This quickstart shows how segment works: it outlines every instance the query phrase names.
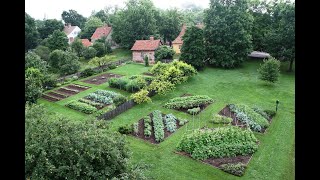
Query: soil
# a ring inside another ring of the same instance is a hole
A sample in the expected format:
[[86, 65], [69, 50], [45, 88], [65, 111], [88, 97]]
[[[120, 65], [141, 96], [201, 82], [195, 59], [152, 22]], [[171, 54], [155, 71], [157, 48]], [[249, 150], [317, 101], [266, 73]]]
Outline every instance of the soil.
[[83, 91], [90, 88], [91, 87], [82, 86], [81, 84], [81, 87], [76, 86], [72, 84], [65, 87], [68, 87], [66, 88], [78, 90], [81, 91]]
[[[92, 84], [99, 85], [106, 82], [111, 78], [113, 77], [118, 78], [122, 77], [124, 75], [120, 75], [111, 73], [106, 73], [104, 74], [90, 78], [90, 79], [85, 80], [81, 81], [87, 83]], [[94, 79], [96, 79], [96, 81], [91, 81]]]
[[[138, 134], [135, 134], [134, 131], [131, 135], [152, 143], [153, 144], [158, 144], [164, 141], [158, 142], [155, 139], [154, 131], [153, 122], [154, 121], [151, 121], [151, 125], [152, 129], [151, 132], [151, 136], [149, 137], [145, 137], [144, 134], [144, 120], [145, 119], [141, 118], [138, 123], [139, 123], [138, 130]], [[166, 130], [166, 126], [164, 129], [164, 140], [172, 134], [174, 134]], [[179, 123], [179, 119], [177, 119], [176, 123], [177, 127], [176, 130], [183, 126], [180, 126]], [[147, 116], [150, 116], [152, 120], [152, 113], [151, 113]], [[167, 114], [163, 114], [162, 112], [162, 117], [163, 117]], [[163, 122], [165, 125], [164, 119]]]
[[42, 98], [47, 100], [51, 102], [55, 102], [60, 100], [60, 99], [46, 95], [47, 94], [43, 94], [42, 97]]
[[46, 94], [49, 95], [53, 97], [57, 97], [58, 98], [63, 99], [69, 96], [65, 95], [59, 94], [55, 92], [50, 92]]
[[[236, 118], [236, 114], [230, 111], [230, 108], [227, 106], [223, 108], [218, 114], [229, 117], [230, 117], [234, 120], [231, 123], [232, 125], [237, 126], [244, 128], [248, 127], [247, 126]], [[267, 128], [262, 128], [261, 131], [261, 133], [265, 133]], [[272, 122], [272, 118], [270, 118], [268, 120], [270, 124]]]
[[77, 92], [72, 91], [65, 89], [60, 88], [54, 91], [71, 96], [72, 95], [77, 94]]

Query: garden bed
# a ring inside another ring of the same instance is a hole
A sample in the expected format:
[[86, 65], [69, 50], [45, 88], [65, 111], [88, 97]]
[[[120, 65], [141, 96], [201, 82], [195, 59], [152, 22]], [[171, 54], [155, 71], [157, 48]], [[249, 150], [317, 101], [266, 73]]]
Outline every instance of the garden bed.
[[80, 90], [78, 91], [83, 91], [89, 89], [90, 87], [79, 85], [75, 84], [71, 84], [71, 85], [66, 86], [67, 88], [71, 89]]
[[60, 98], [58, 99], [63, 99], [68, 97], [68, 95], [61, 94], [54, 92], [50, 92], [46, 94], [49, 95], [53, 97]]
[[[136, 135], [133, 131], [131, 134], [132, 136], [137, 137], [144, 140], [149, 142], [153, 144], [158, 144], [162, 142], [157, 142], [155, 138], [154, 130], [153, 115], [152, 113], [148, 114], [148, 115], [151, 119], [152, 120], [151, 123], [150, 122], [152, 128], [150, 137], [146, 137], [144, 134], [144, 130], [145, 126], [144, 122], [144, 118], [141, 118], [138, 123], [138, 132]], [[171, 132], [167, 131], [166, 126], [164, 129], [164, 140], [172, 134], [175, 132]], [[184, 125], [179, 125], [180, 120], [178, 118], [176, 121], [176, 130], [183, 126]], [[164, 118], [166, 114], [161, 113], [162, 115], [164, 125], [165, 123]]]
[[64, 99], [75, 94], [77, 94], [82, 91], [89, 89], [91, 87], [81, 86], [83, 85], [70, 84], [70, 85], [62, 87], [58, 89], [47, 93], [42, 96], [45, 99], [49, 101], [54, 102], [58, 101], [62, 99]]
[[61, 99], [57, 98], [44, 94], [43, 93], [42, 98], [51, 102], [55, 102], [60, 100]]
[[[227, 106], [226, 106], [217, 114], [232, 118], [232, 120], [231, 124], [235, 126], [237, 126], [243, 128], [247, 128], [247, 125], [244, 123], [238, 120], [235, 113], [233, 112], [231, 112], [230, 108]], [[261, 131], [261, 133], [265, 133], [267, 128], [262, 128]], [[272, 117], [270, 117], [267, 119], [270, 124], [272, 121]]]
[[118, 78], [124, 76], [122, 75], [110, 73], [106, 73], [104, 74], [90, 78], [82, 81], [83, 82], [91, 84], [99, 85], [104, 83], [108, 81], [111, 78]]

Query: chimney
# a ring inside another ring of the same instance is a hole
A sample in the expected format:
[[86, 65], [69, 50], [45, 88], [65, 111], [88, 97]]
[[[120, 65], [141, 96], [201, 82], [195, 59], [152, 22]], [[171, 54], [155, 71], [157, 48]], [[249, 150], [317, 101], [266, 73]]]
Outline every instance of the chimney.
[[150, 36], [150, 40], [154, 40], [154, 37], [152, 36]]

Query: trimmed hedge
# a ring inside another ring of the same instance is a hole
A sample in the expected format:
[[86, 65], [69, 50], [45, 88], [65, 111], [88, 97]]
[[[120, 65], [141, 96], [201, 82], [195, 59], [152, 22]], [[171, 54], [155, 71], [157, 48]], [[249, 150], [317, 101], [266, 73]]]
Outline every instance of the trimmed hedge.
[[201, 105], [213, 103], [214, 102], [213, 99], [206, 95], [197, 95], [193, 96], [179, 97], [171, 99], [170, 98], [169, 102], [165, 103], [164, 107], [166, 108], [173, 109], [178, 109], [182, 108], [187, 109], [197, 107]]
[[65, 105], [70, 108], [84, 113], [89, 114], [95, 113], [98, 110], [95, 107], [85, 103], [74, 100], [72, 101]]

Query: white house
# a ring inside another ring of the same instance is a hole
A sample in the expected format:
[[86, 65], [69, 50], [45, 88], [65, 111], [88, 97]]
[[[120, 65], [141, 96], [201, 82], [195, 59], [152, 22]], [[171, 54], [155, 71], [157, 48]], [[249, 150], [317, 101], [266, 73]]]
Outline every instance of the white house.
[[63, 30], [67, 36], [68, 38], [68, 42], [69, 44], [73, 42], [76, 37], [78, 36], [81, 31], [81, 29], [77, 26], [71, 26], [71, 25], [69, 22], [68, 24], [64, 26], [64, 30]]

